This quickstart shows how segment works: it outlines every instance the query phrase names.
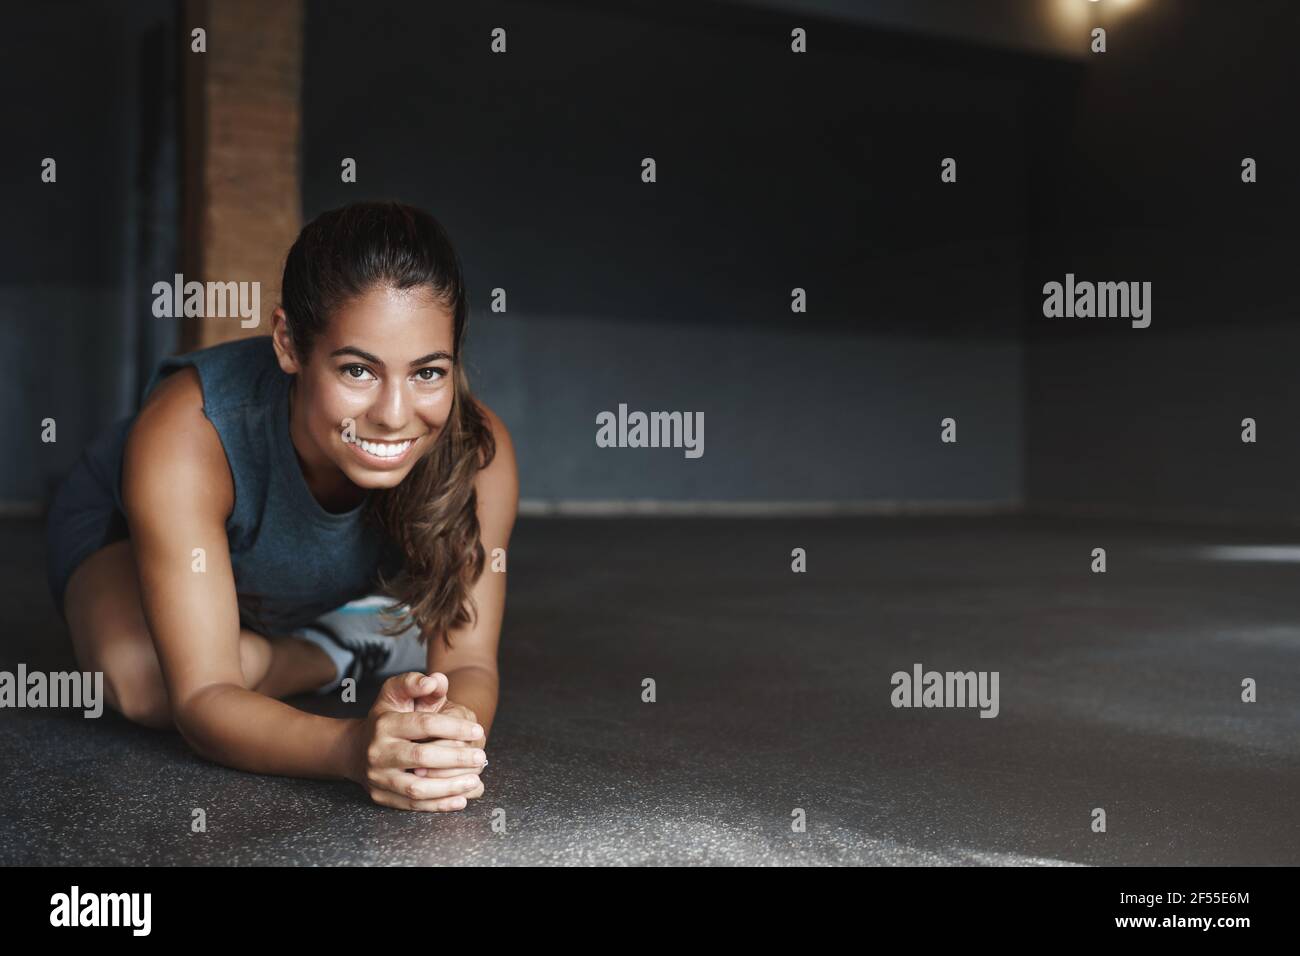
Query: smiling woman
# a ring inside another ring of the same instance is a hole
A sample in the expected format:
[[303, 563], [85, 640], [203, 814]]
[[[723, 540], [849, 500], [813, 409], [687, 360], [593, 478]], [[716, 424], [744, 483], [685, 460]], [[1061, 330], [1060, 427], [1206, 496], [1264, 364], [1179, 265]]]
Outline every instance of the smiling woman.
[[[427, 213], [394, 203], [361, 203], [323, 214], [303, 229], [285, 261], [283, 296], [268, 337], [240, 340], [164, 360], [151, 381], [141, 411], [92, 444], [56, 496], [49, 520], [50, 581], [83, 667], [105, 672], [105, 698], [119, 712], [150, 727], [175, 725], [196, 751], [218, 762], [253, 771], [356, 780], [382, 805], [421, 810], [456, 810], [484, 792], [478, 772], [497, 703], [496, 655], [505, 596], [505, 571], [484, 573], [486, 551], [506, 547], [517, 509], [517, 476], [509, 435], [500, 419], [472, 397], [461, 359], [469, 307], [458, 258], [441, 226]], [[276, 699], [369, 675], [389, 678], [366, 718], [335, 720], [298, 711]], [[373, 612], [376, 596], [387, 597], [387, 619]]]

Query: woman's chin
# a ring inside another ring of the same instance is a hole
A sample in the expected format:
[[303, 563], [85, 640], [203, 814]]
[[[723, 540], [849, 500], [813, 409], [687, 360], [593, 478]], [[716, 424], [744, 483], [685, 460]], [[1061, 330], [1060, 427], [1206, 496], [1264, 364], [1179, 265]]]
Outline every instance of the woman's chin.
[[354, 465], [344, 471], [352, 483], [360, 488], [368, 490], [383, 490], [392, 488], [399, 485], [410, 469], [406, 467], [394, 470], [374, 470]]

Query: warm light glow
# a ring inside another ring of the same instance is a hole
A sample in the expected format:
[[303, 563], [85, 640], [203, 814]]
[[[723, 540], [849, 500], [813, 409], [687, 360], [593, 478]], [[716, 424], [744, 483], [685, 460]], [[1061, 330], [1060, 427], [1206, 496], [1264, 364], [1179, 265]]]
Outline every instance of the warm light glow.
[[1127, 14], [1140, 5], [1143, 0], [1054, 0], [1052, 6], [1054, 18], [1059, 26], [1066, 28], [1079, 28], [1095, 26], [1105, 26], [1113, 14]]

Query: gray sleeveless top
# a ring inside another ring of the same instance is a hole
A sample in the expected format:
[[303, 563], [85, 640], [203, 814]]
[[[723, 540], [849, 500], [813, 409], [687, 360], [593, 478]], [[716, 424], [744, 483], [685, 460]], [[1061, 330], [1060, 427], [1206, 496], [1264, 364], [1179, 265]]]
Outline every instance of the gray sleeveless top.
[[[194, 366], [202, 383], [204, 413], [218, 433], [233, 475], [234, 508], [225, 525], [243, 626], [267, 634], [286, 633], [347, 602], [375, 591], [376, 572], [382, 567], [391, 577], [403, 565], [400, 553], [366, 514], [366, 501], [346, 513], [330, 513], [317, 502], [306, 485], [289, 433], [289, 390], [293, 379], [279, 368], [269, 335], [229, 342], [162, 360], [145, 389], [146, 397], [163, 377], [184, 366]], [[115, 471], [114, 499], [121, 504], [121, 468]]]

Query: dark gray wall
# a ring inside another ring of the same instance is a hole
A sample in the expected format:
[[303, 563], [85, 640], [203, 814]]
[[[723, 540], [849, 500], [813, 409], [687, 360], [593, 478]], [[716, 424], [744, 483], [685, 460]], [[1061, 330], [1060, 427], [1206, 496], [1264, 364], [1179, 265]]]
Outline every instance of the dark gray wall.
[[[1042, 511], [1063, 508], [1174, 517], [1300, 518], [1300, 380], [1298, 376], [1300, 294], [1295, 283], [1300, 154], [1293, 115], [1300, 85], [1293, 43], [1295, 5], [1282, 2], [1252, 2], [1248, 16], [1223, 16], [1221, 5], [1191, 2], [1137, 8], [1122, 31], [1111, 31], [1109, 52], [1090, 61], [1077, 104], [1067, 118], [1049, 177], [1039, 177], [1033, 196], [1034, 220], [1039, 226], [1026, 293], [1028, 440], [1026, 480], [1029, 504]], [[1041, 315], [1041, 284], [1072, 271], [1083, 280], [1152, 280], [1152, 326], [1138, 330], [1117, 319], [1046, 319]], [[1259, 162], [1259, 182], [1248, 186], [1240, 181], [1240, 161], [1248, 155]], [[1259, 421], [1259, 443], [1242, 444], [1240, 421], [1247, 416]]]
[[[513, 428], [526, 499], [1019, 500], [1022, 480], [1022, 330], [1027, 227], [1026, 164], [1042, 88], [1065, 69], [1051, 61], [797, 17], [812, 33], [815, 55], [789, 54], [790, 17], [712, 3], [427, 5], [311, 3], [306, 27], [303, 182], [306, 215], [361, 198], [399, 198], [433, 211], [457, 241], [473, 291], [470, 355], [478, 392]], [[623, 402], [633, 409], [704, 411], [706, 454], [697, 461], [668, 450], [597, 449], [596, 415]], [[791, 315], [788, 296], [795, 285], [808, 289], [810, 313]], [[488, 34], [496, 25], [508, 29], [509, 54], [491, 55]], [[939, 184], [939, 160], [959, 158], [959, 185]], [[939, 420], [958, 419], [958, 445], [939, 443]], [[638, 181], [643, 156], [658, 159], [658, 184]], [[359, 183], [339, 182], [341, 158], [358, 160]], [[495, 287], [508, 290], [508, 315], [486, 309]]]
[[[5, 147], [0, 153], [0, 198], [7, 227], [0, 231], [0, 353], [9, 359], [8, 371], [0, 379], [0, 442], [10, 452], [0, 459], [0, 512], [37, 507], [98, 429], [132, 410], [152, 364], [176, 345], [174, 326], [151, 319], [149, 286], [173, 271], [176, 238], [175, 81], [176, 37], [172, 3], [156, 0], [131, 4], [54, 2], [6, 8], [4, 56], [0, 56], [0, 85], [6, 92], [3, 116]], [[57, 160], [57, 182], [41, 183], [41, 162], [46, 156]], [[41, 421], [55, 418], [57, 442], [41, 442]]]
[[[1285, 410], [1288, 352], [1265, 335], [1235, 337], [1225, 323], [1282, 321], [1294, 300], [1278, 279], [1293, 248], [1273, 207], [1295, 201], [1275, 159], [1248, 196], [1230, 174], [1214, 189], [1195, 171], [1239, 161], [1234, 135], [1275, 157], [1286, 155], [1284, 43], [1262, 48], [1260, 20], [1177, 17], [1168, 3], [1129, 17], [1101, 68], [818, 17], [722, 3], [489, 3], [451, 9], [391, 2], [309, 4], [303, 166], [307, 213], [366, 196], [394, 196], [428, 207], [450, 227], [468, 267], [475, 304], [469, 355], [479, 393], [511, 423], [523, 464], [524, 496], [536, 499], [673, 499], [1016, 502], [1028, 484], [1037, 503], [1170, 501], [1162, 475], [1194, 468], [1207, 488], [1183, 484], [1189, 503], [1270, 482], [1285, 445], [1253, 446], [1240, 466], [1205, 471], [1194, 438], [1177, 433], [1205, 382], [1176, 373], [1201, 354], [1220, 356], [1216, 388], [1235, 388], [1274, 417]], [[0, 159], [4, 201], [17, 225], [0, 235], [0, 338], [21, 361], [0, 387], [9, 446], [30, 449], [0, 469], [0, 507], [39, 500], [98, 428], [130, 410], [156, 356], [175, 347], [175, 326], [148, 319], [148, 285], [175, 270], [175, 8], [161, 3], [58, 3], [14, 10], [2, 76], [25, 97], [5, 113], [17, 144]], [[1155, 328], [1112, 339], [1113, 329], [1044, 328], [1037, 289], [1066, 270], [1157, 279]], [[634, 408], [705, 412], [705, 458], [691, 461], [670, 450], [597, 450], [594, 416], [623, 402]], [[961, 17], [906, 23], [880, 4], [864, 20], [954, 34]], [[1028, 37], [1014, 17], [970, 33], [978, 44]], [[1143, 352], [1175, 330], [1173, 315], [1212, 334]], [[1117, 378], [1085, 404], [1067, 381], [1094, 381], [1109, 368]], [[1098, 402], [1142, 410], [1160, 429], [1097, 412]], [[787, 53], [791, 23], [809, 28], [814, 54]], [[486, 45], [493, 25], [510, 29], [511, 54], [494, 58]], [[60, 184], [45, 188], [37, 179], [41, 155], [60, 158]], [[938, 184], [937, 159], [959, 158], [959, 185]], [[338, 182], [339, 158], [360, 160], [359, 185]], [[938, 420], [958, 418], [960, 444], [939, 444]], [[660, 183], [639, 183], [639, 159], [658, 158]], [[809, 290], [809, 314], [788, 312], [792, 286]], [[39, 419], [58, 419], [59, 444], [39, 443]], [[495, 286], [509, 290], [508, 315], [485, 309]], [[1287, 506], [1283, 491], [1248, 496], [1256, 507]], [[1225, 62], [1228, 85], [1197, 84]], [[1120, 476], [1103, 464], [1111, 456], [1134, 463]], [[1179, 283], [1186, 262], [1195, 262], [1199, 284]], [[1214, 407], [1233, 428], [1244, 412]]]

